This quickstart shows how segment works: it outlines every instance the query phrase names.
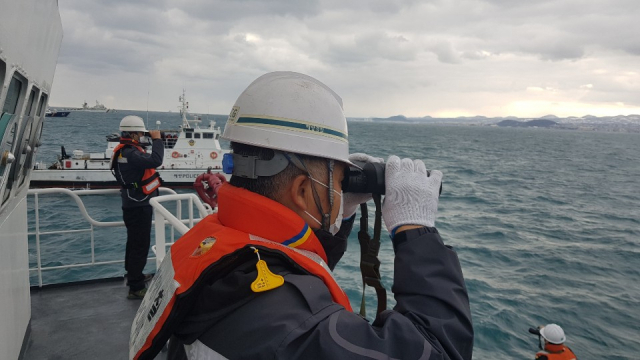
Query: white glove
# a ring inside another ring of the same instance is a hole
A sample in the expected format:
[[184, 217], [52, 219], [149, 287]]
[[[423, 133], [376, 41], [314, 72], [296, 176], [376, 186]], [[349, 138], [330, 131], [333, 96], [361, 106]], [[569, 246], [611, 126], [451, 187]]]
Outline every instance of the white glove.
[[[372, 193], [344, 193], [343, 204], [343, 218], [347, 219], [353, 216], [360, 204], [365, 203], [372, 199]], [[359, 161], [377, 163], [382, 163], [385, 161], [381, 158], [377, 158], [361, 153], [355, 153], [350, 155], [348, 159], [351, 161]]]
[[388, 159], [385, 171], [386, 194], [382, 207], [382, 214], [386, 227], [390, 234], [398, 227], [402, 225], [421, 225], [429, 227], [434, 226], [438, 203], [439, 191], [442, 179], [442, 172], [433, 169], [428, 176], [425, 164], [421, 160], [401, 159], [393, 154]]

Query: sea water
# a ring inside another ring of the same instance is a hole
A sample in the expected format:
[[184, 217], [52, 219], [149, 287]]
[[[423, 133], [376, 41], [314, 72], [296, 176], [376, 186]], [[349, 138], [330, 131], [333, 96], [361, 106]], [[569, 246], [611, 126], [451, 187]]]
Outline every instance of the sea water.
[[[640, 359], [640, 152], [640, 135], [628, 134], [534, 129], [392, 123], [349, 122], [350, 152], [362, 152], [386, 159], [390, 154], [423, 160], [428, 168], [442, 170], [444, 177], [436, 225], [444, 241], [457, 251], [468, 289], [475, 332], [474, 359], [502, 358], [519, 359], [532, 358], [537, 348], [537, 338], [526, 331], [530, 327], [550, 323], [561, 324], [567, 335], [567, 343], [581, 359]], [[147, 113], [122, 111], [114, 114], [73, 113], [67, 118], [47, 118], [37, 160], [51, 163], [63, 144], [69, 154], [74, 149], [96, 152], [105, 151], [105, 135], [117, 131], [119, 119], [132, 113], [147, 118]], [[42, 235], [43, 265], [50, 266], [85, 262], [90, 259], [89, 234]], [[56, 228], [77, 229], [88, 227], [74, 207], [64, 197], [40, 197], [40, 230]], [[356, 312], [359, 308], [362, 287], [359, 269], [359, 246], [354, 229], [347, 253], [335, 271], [336, 279], [346, 291]], [[123, 229], [97, 230], [95, 237], [97, 260], [120, 260], [124, 254], [125, 233]], [[123, 275], [122, 263], [86, 271], [80, 268], [45, 272], [45, 283]], [[119, 197], [97, 197], [86, 200], [89, 214], [100, 221], [121, 221]], [[387, 233], [383, 231], [380, 254], [382, 276], [392, 307], [393, 252]], [[156, 121], [161, 121], [161, 129], [176, 128], [180, 123], [179, 113], [148, 113], [149, 128], [156, 128]], [[375, 312], [375, 292], [370, 288], [366, 291], [369, 317]], [[35, 266], [34, 239], [31, 235], [31, 263]], [[373, 223], [373, 204], [369, 204], [370, 227]], [[224, 116], [216, 116], [219, 125], [224, 125]], [[31, 232], [35, 222], [30, 218]]]

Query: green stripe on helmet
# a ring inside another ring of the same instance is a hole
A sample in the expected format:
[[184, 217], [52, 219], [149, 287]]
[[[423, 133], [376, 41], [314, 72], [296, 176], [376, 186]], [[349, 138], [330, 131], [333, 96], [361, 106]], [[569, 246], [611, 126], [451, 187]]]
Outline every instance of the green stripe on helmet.
[[292, 121], [291, 120], [251, 117], [240, 117], [235, 123], [239, 125], [252, 125], [272, 127], [282, 128], [285, 129], [310, 133], [336, 138], [343, 141], [348, 141], [348, 136], [347, 134], [334, 129], [308, 123]]

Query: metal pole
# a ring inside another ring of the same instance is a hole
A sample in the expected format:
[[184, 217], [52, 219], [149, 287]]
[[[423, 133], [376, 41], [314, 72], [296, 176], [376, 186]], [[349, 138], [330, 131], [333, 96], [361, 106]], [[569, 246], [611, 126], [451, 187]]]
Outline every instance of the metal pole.
[[37, 263], [38, 275], [39, 287], [42, 287], [43, 284], [42, 279], [41, 258], [40, 247], [40, 240], [39, 217], [39, 207], [38, 194], [36, 193], [34, 198], [35, 218], [36, 242]]
[[159, 268], [161, 263], [166, 254], [165, 241], [165, 226], [164, 221], [165, 219], [158, 209], [154, 209], [155, 227], [156, 251], [156, 272]]
[[91, 264], [95, 264], [95, 249], [94, 232], [94, 228], [93, 224], [90, 225], [91, 231], [91, 237], [90, 235], [91, 243]]
[[189, 221], [189, 228], [193, 228], [194, 224], [193, 211], [193, 199], [194, 198], [190, 197], [188, 199], [188, 203]]

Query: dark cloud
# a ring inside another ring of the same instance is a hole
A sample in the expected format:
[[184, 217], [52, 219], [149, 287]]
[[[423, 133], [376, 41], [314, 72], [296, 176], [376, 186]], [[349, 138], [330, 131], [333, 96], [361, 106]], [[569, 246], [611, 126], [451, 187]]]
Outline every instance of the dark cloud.
[[[640, 54], [640, 22], [636, 19], [640, 6], [638, 0], [543, 0], [530, 2], [506, 0], [438, 0], [428, 1], [406, 0], [276, 0], [272, 1], [254, 0], [137, 0], [63, 0], [60, 4], [65, 35], [59, 62], [69, 74], [66, 79], [103, 78], [105, 82], [145, 78], [157, 79], [170, 89], [186, 82], [219, 98], [231, 98], [240, 87], [264, 72], [289, 69], [325, 77], [352, 96], [364, 96], [361, 88], [366, 85], [368, 98], [382, 99], [389, 90], [395, 94], [389, 102], [380, 101], [373, 105], [368, 100], [353, 100], [352, 104], [397, 113], [418, 108], [422, 98], [432, 98], [445, 112], [466, 111], [463, 107], [484, 106], [479, 110], [504, 109], [511, 111], [518, 107], [490, 103], [527, 102], [523, 97], [531, 97], [530, 104], [552, 98], [556, 103], [603, 100], [635, 104], [630, 95], [640, 90], [640, 75], [635, 73]], [[578, 89], [585, 84], [592, 84], [591, 88]], [[425, 107], [424, 115], [433, 110]]]
[[319, 0], [308, 0], [303, 1], [293, 0], [272, 0], [268, 1], [258, 0], [235, 0], [231, 1], [215, 0], [210, 1], [194, 0], [186, 0], [178, 3], [167, 1], [165, 6], [179, 8], [193, 18], [231, 23], [237, 20], [261, 16], [274, 17], [292, 16], [300, 19], [316, 15], [322, 11]]

